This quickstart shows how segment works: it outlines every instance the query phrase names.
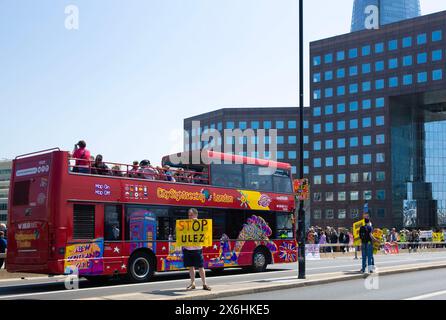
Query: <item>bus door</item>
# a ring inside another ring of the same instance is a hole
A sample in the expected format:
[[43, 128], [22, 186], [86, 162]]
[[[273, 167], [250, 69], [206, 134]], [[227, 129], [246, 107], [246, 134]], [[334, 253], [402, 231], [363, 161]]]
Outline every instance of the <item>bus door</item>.
[[[50, 220], [49, 195], [49, 190], [51, 182], [51, 167], [53, 159], [51, 152], [46, 154], [14, 160], [11, 182], [10, 209], [8, 223], [8, 237], [7, 264], [12, 266], [11, 272], [22, 268], [31, 270], [36, 269], [47, 263], [49, 252], [49, 224]], [[26, 267], [17, 267], [22, 266], [26, 265]]]

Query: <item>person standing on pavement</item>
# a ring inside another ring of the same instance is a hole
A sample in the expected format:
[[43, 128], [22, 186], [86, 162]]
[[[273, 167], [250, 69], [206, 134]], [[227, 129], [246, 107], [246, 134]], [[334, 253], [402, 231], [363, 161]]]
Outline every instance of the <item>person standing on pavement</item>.
[[[189, 268], [189, 272], [191, 281], [190, 285], [185, 289], [192, 290], [196, 288], [195, 281], [195, 275], [196, 271], [195, 268], [199, 268], [199, 274], [203, 284], [203, 290], [211, 291], [211, 288], [207, 285], [204, 267], [202, 246], [185, 246], [182, 248], [183, 254], [184, 267]], [[198, 219], [198, 212], [196, 208], [191, 208], [188, 212], [189, 219]]]
[[374, 266], [373, 249], [373, 241], [377, 241], [372, 234], [373, 232], [372, 224], [367, 217], [365, 220], [365, 225], [361, 227], [359, 231], [360, 237], [362, 244], [361, 248], [362, 258], [362, 264], [361, 273], [365, 273], [367, 265], [369, 273], [373, 273]]
[[[2, 231], [0, 231], [0, 253], [2, 254], [6, 253], [7, 243], [7, 242], [4, 236], [5, 236], [4, 232]], [[0, 258], [0, 270], [3, 266], [5, 258]]]

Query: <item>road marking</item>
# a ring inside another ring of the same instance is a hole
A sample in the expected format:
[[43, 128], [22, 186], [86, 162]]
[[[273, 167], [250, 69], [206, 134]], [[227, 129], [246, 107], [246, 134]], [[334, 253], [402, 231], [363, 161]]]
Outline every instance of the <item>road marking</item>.
[[446, 295], [446, 290], [441, 291], [428, 294], [418, 296], [410, 298], [404, 299], [405, 300], [423, 300], [438, 296], [445, 295]]
[[[170, 283], [183, 282], [188, 279], [180, 279], [176, 280], [172, 280], [144, 283], [131, 284], [110, 286], [101, 287], [85, 288], [73, 290], [65, 290], [49, 291], [32, 293], [26, 294], [12, 295], [0, 296], [0, 299], [6, 299], [37, 296], [53, 294], [66, 293], [81, 292], [97, 290], [117, 289], [118, 290], [123, 288], [145, 286], [150, 286], [158, 284], [166, 284]], [[209, 279], [213, 279], [230, 278], [253, 276], [258, 276], [258, 273], [252, 273], [250, 274], [229, 275], [217, 276]], [[340, 268], [351, 267], [360, 265], [360, 260], [358, 260], [358, 263], [350, 265], [327, 266], [323, 267], [314, 268], [306, 269], [309, 270], [317, 270], [333, 268]], [[378, 263], [381, 265], [386, 264], [393, 264], [396, 262], [402, 262], [413, 261], [405, 265], [408, 266], [418, 261], [425, 259], [417, 259], [411, 260], [406, 259], [402, 260], [395, 260]], [[290, 272], [297, 272], [297, 267], [292, 269], [288, 269], [279, 271], [266, 272], [265, 276], [267, 276], [279, 273]], [[444, 256], [439, 258], [432, 258], [427, 263], [431, 262], [433, 260], [445, 260]], [[251, 282], [249, 281], [243, 281], [246, 282]]]

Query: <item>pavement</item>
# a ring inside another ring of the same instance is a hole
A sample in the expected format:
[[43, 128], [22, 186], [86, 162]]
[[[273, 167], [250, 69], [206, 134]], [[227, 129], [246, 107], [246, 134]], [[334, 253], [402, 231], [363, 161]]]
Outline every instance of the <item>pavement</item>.
[[[361, 259], [355, 260], [351, 257], [346, 256], [307, 262], [307, 277], [304, 281], [297, 279], [297, 264], [270, 265], [266, 273], [248, 273], [239, 269], [226, 270], [221, 276], [213, 276], [208, 272], [208, 282], [213, 290], [209, 292], [200, 289], [201, 281], [197, 280], [197, 289], [193, 291], [184, 290], [189, 282], [188, 272], [173, 272], [157, 274], [151, 283], [133, 284], [112, 281], [104, 285], [94, 285], [86, 280], [80, 279], [76, 290], [67, 290], [65, 286], [66, 278], [62, 277], [37, 277], [21, 279], [0, 280], [0, 300], [31, 299], [54, 300], [195, 300], [236, 298], [245, 295], [264, 293], [268, 296], [294, 289], [317, 288], [325, 285], [355, 281], [363, 282], [372, 279], [359, 273]], [[388, 256], [375, 256], [375, 262], [378, 267], [378, 275], [385, 277], [410, 273], [415, 279], [416, 273], [446, 268], [446, 252], [436, 253], [403, 254]]]

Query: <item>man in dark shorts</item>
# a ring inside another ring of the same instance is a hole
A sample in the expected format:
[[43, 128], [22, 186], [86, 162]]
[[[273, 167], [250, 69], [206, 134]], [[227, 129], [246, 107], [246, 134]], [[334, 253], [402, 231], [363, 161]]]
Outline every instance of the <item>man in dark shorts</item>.
[[[206, 283], [205, 271], [203, 265], [203, 256], [202, 247], [198, 246], [186, 246], [182, 248], [183, 256], [184, 266], [189, 268], [189, 272], [191, 280], [191, 284], [187, 288], [187, 290], [192, 290], [196, 288], [195, 283], [195, 272], [196, 274], [195, 268], [199, 268], [199, 274], [203, 284], [203, 290], [211, 291], [211, 289]], [[198, 219], [198, 212], [196, 208], [191, 208], [188, 212], [189, 219]]]

